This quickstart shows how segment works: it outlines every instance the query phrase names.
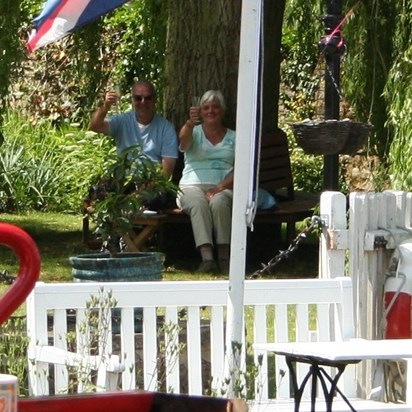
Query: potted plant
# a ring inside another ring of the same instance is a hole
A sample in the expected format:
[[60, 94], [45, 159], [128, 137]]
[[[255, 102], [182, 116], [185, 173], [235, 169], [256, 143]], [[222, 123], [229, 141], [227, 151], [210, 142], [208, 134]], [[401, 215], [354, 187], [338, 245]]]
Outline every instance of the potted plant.
[[149, 200], [166, 192], [176, 194], [177, 188], [163, 171], [160, 165], [155, 163], [146, 156], [138, 146], [134, 146], [120, 154], [110, 154], [106, 159], [103, 173], [99, 181], [98, 187], [87, 209], [87, 213], [96, 226], [96, 233], [102, 242], [102, 252], [70, 257], [75, 280], [82, 281], [114, 281], [137, 280], [156, 280], [161, 278], [163, 268], [164, 254], [156, 252], [125, 252], [121, 250], [122, 238], [135, 226], [134, 219], [145, 212], [144, 200]]

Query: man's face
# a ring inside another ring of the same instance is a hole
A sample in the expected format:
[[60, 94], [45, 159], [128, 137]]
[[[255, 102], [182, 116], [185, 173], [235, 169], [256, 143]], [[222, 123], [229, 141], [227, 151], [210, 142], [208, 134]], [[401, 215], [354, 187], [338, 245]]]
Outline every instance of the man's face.
[[151, 122], [156, 111], [156, 101], [153, 89], [148, 85], [142, 84], [140, 85], [135, 85], [132, 89], [132, 103], [138, 118], [139, 122], [143, 124], [147, 124]]

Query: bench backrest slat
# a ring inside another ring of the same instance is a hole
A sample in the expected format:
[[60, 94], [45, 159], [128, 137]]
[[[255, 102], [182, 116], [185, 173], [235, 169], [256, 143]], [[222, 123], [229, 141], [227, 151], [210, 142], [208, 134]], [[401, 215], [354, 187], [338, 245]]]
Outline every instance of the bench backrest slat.
[[259, 174], [259, 186], [267, 190], [276, 196], [281, 188], [286, 192], [286, 196], [288, 200], [294, 200], [294, 186], [288, 144], [286, 133], [280, 129], [279, 129], [274, 132], [263, 135], [261, 141], [260, 163]]

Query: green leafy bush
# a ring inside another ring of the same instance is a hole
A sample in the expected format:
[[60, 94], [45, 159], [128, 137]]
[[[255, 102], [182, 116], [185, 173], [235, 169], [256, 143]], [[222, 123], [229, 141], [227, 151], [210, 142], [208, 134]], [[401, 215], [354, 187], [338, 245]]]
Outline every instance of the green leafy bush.
[[105, 155], [109, 152], [113, 145], [108, 138], [85, 130], [74, 124], [55, 129], [51, 121], [36, 125], [31, 125], [29, 119], [23, 118], [16, 113], [9, 111], [5, 117], [3, 132], [6, 140], [0, 148], [0, 212], [22, 212], [30, 210], [78, 212], [83, 198], [94, 181], [97, 175], [101, 174]]
[[302, 148], [295, 146], [291, 154], [291, 163], [294, 182], [295, 189], [316, 193], [320, 193], [322, 191], [323, 181], [323, 156], [305, 155]]

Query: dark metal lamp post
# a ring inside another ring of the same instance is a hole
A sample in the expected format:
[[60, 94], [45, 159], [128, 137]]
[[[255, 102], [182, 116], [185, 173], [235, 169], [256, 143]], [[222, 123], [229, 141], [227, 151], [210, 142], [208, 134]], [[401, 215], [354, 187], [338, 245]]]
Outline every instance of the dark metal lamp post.
[[[338, 26], [342, 19], [342, 0], [327, 0], [327, 13], [323, 17], [325, 28], [325, 35], [319, 43], [319, 49], [324, 55], [326, 64], [325, 77], [325, 95], [324, 108], [325, 120], [334, 119], [339, 119], [339, 103], [340, 97], [339, 93], [340, 87], [340, 58], [346, 50], [346, 46]], [[334, 155], [324, 155], [324, 175], [323, 190], [339, 190], [339, 154]]]

